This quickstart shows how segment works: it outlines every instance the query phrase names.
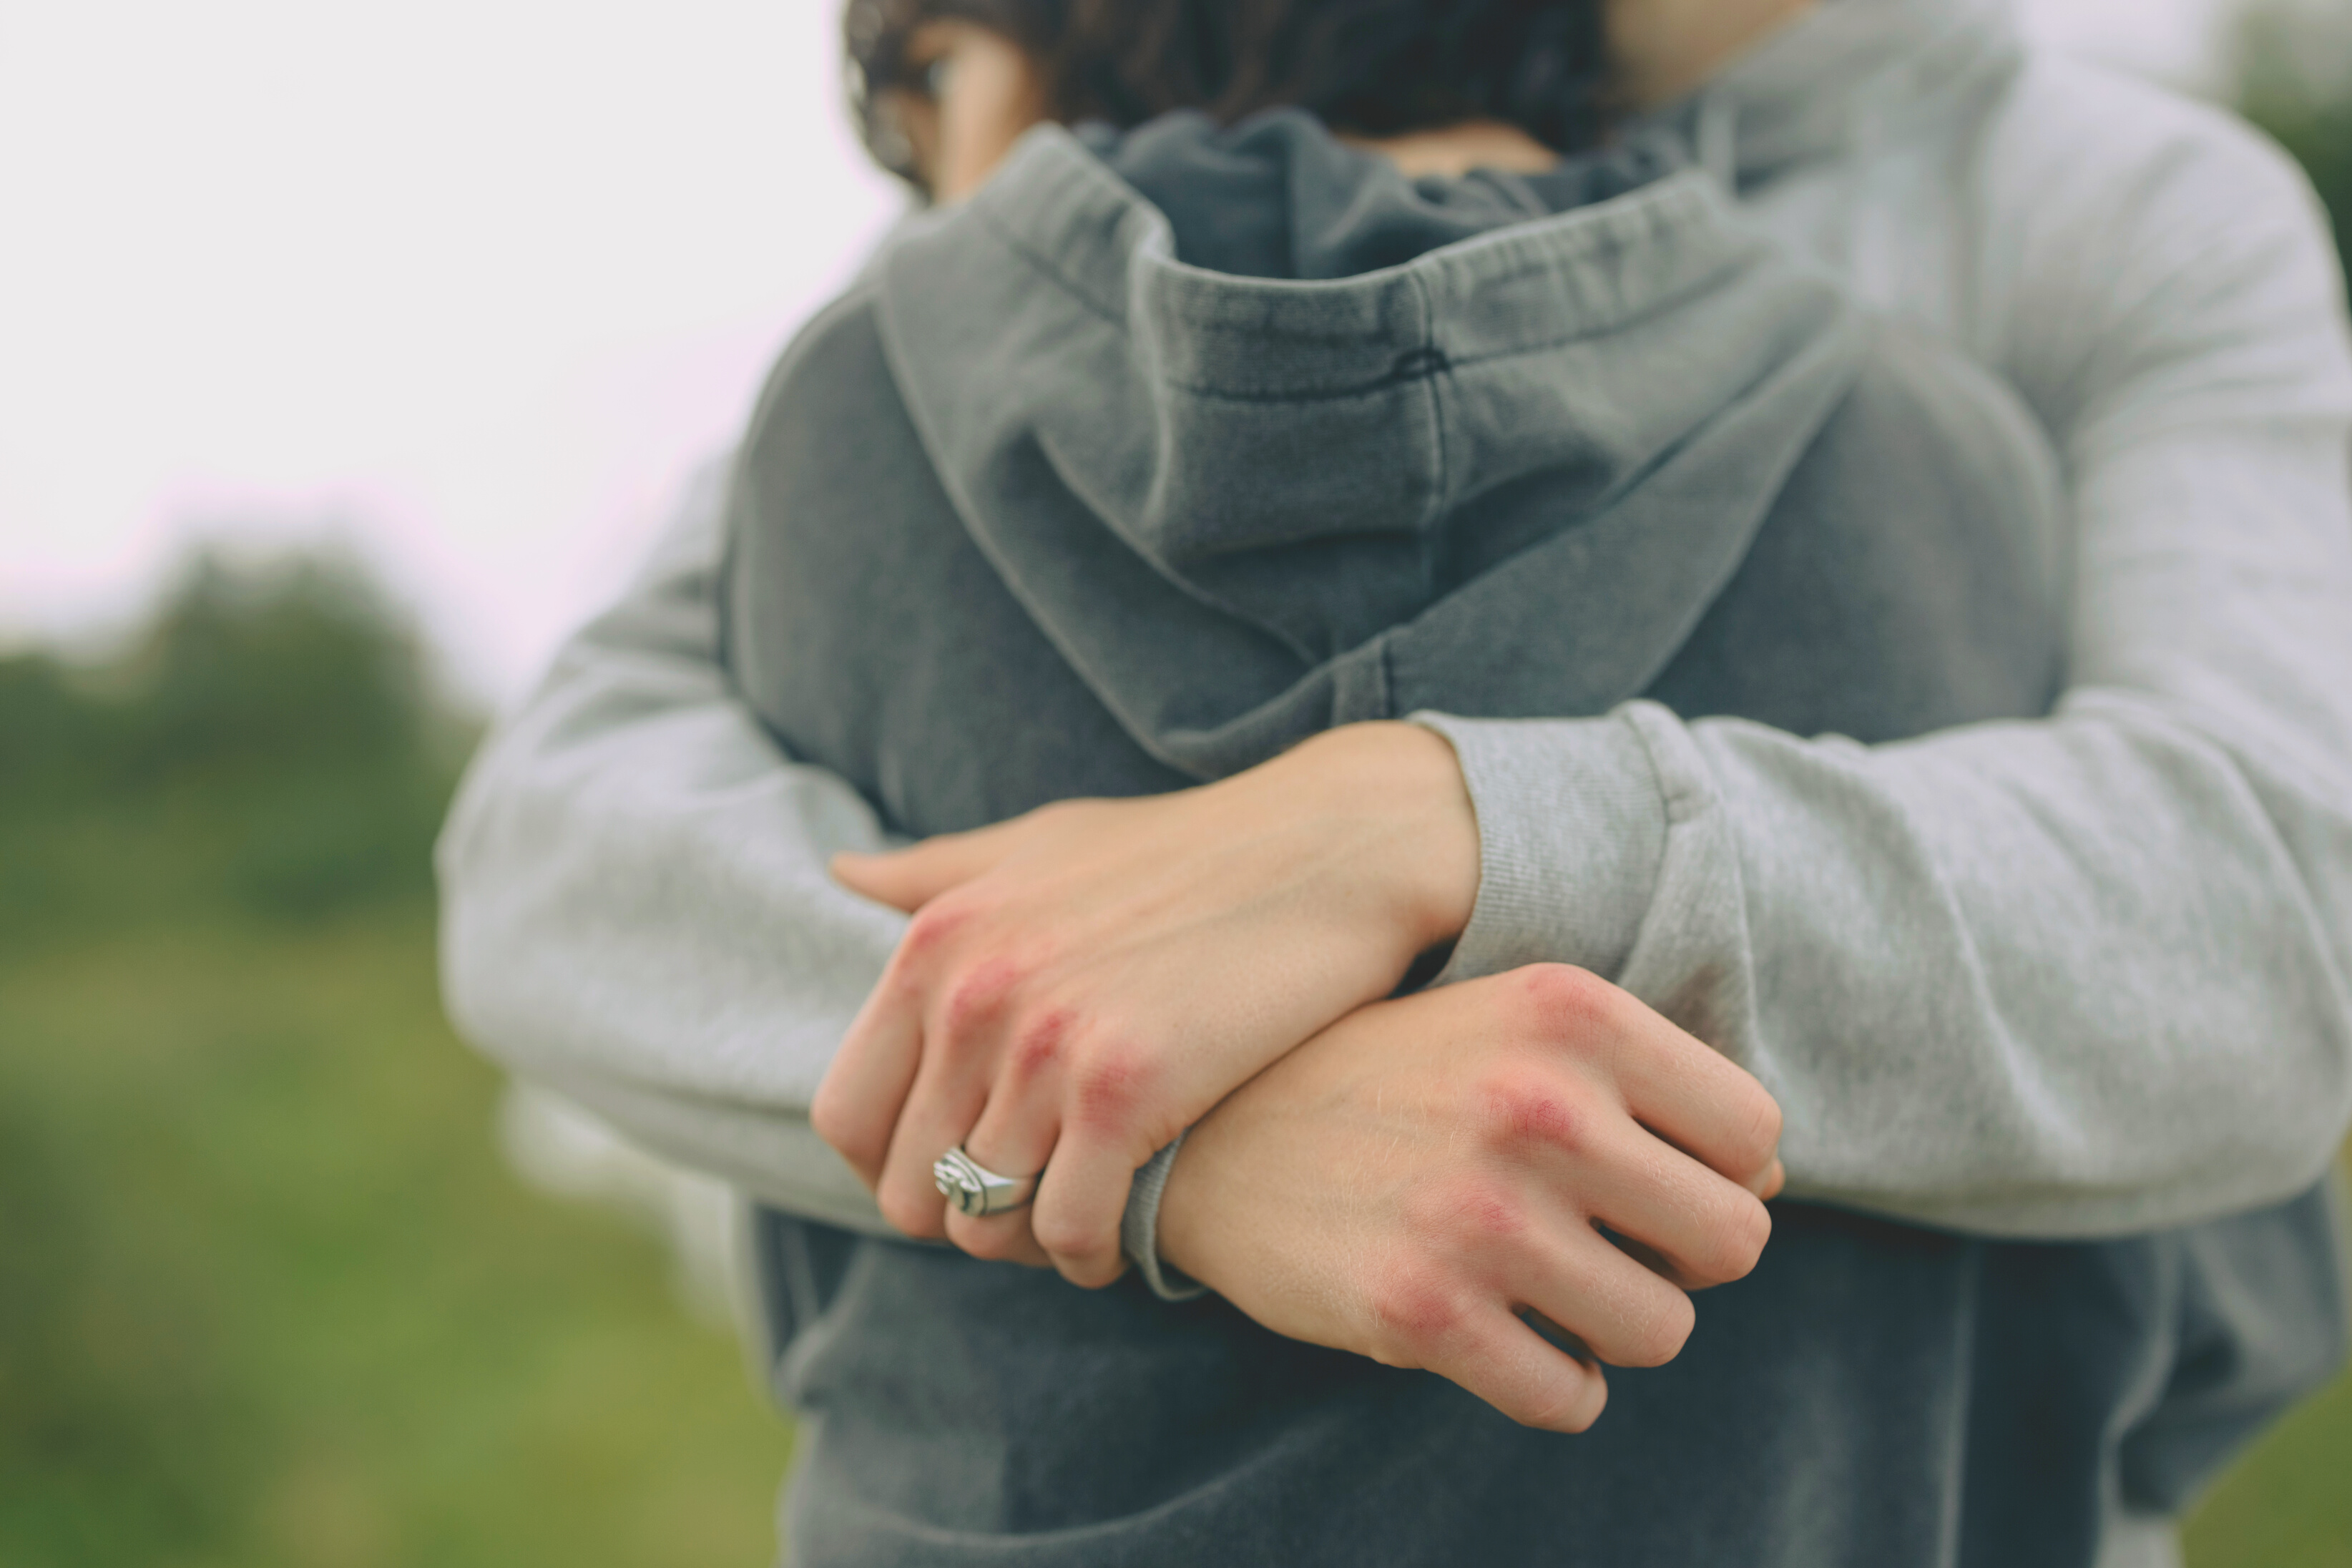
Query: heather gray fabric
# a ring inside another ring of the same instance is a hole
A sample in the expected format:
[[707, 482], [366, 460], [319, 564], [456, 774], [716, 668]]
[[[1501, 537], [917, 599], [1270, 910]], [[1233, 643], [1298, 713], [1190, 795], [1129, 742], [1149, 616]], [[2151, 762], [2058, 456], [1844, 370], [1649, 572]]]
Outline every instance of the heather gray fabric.
[[[903, 830], [934, 833], [998, 820], [1053, 797], [1163, 789], [1244, 768], [1327, 725], [1433, 709], [1485, 716], [1593, 714], [1643, 691], [1793, 730], [1875, 740], [2045, 707], [2058, 679], [2057, 582], [2035, 552], [2056, 486], [2029, 421], [1987, 376], [1901, 330], [1873, 321], [1740, 226], [1703, 175], [1679, 173], [1610, 204], [1491, 232], [1402, 267], [1317, 288], [1208, 273], [1176, 261], [1167, 221], [1065, 133], [1042, 129], [970, 206], [899, 241], [866, 286], [811, 326], [774, 384], [737, 476], [732, 668], [792, 750], [844, 772]], [[1332, 143], [1300, 115], [1274, 115], [1217, 146], [1280, 159]], [[1399, 201], [1350, 203], [1365, 222], [1394, 226], [1409, 188], [1387, 165], [1354, 153], [1330, 166]], [[888, 668], [817, 640], [845, 603], [896, 651]], [[995, 710], [986, 766], [915, 766], [953, 753], [983, 705]], [[882, 519], [953, 514], [961, 547], [904, 542]], [[1801, 617], [1818, 646], [1801, 680], [1778, 646], [1780, 626]], [[1774, 500], [1821, 523], [1754, 543]], [[1022, 616], [975, 630], [973, 599], [1008, 592]], [[1743, 565], [1750, 581], [1703, 632], [1698, 623]]]
[[[2009, 0], [1837, 0], [1792, 23], [1661, 117], [1696, 126], [1742, 217], [1880, 312], [1948, 341], [2018, 391], [2063, 452], [2067, 496], [2041, 547], [2081, 566], [2067, 613], [2067, 691], [2053, 714], [1868, 747], [1635, 701], [1598, 719], [1446, 720], [1477, 807], [1485, 870], [1457, 973], [1544, 960], [1594, 966], [1760, 1076], [1789, 1112], [1782, 1144], [1794, 1192], [1911, 1222], [2014, 1238], [2083, 1239], [2189, 1224], [2292, 1197], [2332, 1166], [2352, 1115], [2352, 353], [2335, 247], [2308, 185], [2282, 152], [2223, 112], [2021, 40]], [[476, 757], [441, 844], [445, 998], [465, 1035], [516, 1073], [588, 1104], [642, 1145], [793, 1212], [887, 1235], [871, 1195], [807, 1124], [809, 1099], [907, 922], [831, 879], [827, 855], [891, 843], [867, 800], [837, 774], [780, 751], [718, 664], [723, 475], [683, 488], [659, 547], [616, 601], [575, 633]]]
[[[1461, 201], [1432, 200], [1425, 255], [1402, 237], [1419, 195], [1362, 165], [1337, 209], [1376, 222], [1399, 267], [1317, 289], [1196, 272], [1176, 257], [1217, 258], [1221, 237], [1171, 226], [1069, 138], [1045, 132], [968, 208], [907, 237], [869, 283], [811, 327], [778, 372], [734, 475], [727, 652], [743, 693], [793, 752], [848, 776], [899, 829], [926, 833], [992, 820], [1061, 795], [1153, 790], [1243, 767], [1317, 727], [1429, 706], [1500, 717], [1596, 713], [1640, 691], [1675, 708], [1869, 740], [2042, 710], [2057, 679], [2054, 585], [2031, 542], [2047, 535], [2048, 458], [1999, 388], [1945, 353], [1878, 327], [1741, 231], [1704, 183], [1676, 176], [1598, 206], [1460, 240]], [[829, 1563], [1631, 1562], [1801, 1563], [2087, 1563], [2117, 1506], [2169, 1512], [2251, 1429], [2333, 1363], [2341, 1313], [2323, 1203], [2316, 1196], [2263, 1215], [2094, 1247], [1990, 1244], [1788, 1204], [1757, 1275], [1704, 1298], [1692, 1347], [1668, 1369], [1615, 1375], [1609, 1417], [1585, 1440], [1524, 1432], [1444, 1383], [1274, 1339], [1214, 1300], [1171, 1308], [1132, 1286], [1089, 1295], [1033, 1273], [768, 1215], [758, 1249], [792, 1402], [814, 1416], [793, 1513], [799, 1561]], [[1294, 116], [1206, 150], [1295, 171], [1351, 167]]]

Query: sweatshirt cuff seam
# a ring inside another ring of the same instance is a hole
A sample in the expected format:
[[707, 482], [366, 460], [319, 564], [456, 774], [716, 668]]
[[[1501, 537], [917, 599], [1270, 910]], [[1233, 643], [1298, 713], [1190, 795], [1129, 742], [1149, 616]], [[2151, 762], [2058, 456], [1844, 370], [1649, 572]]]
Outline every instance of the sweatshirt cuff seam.
[[1467, 720], [1433, 712], [1415, 713], [1410, 720], [1444, 737], [1454, 746], [1472, 800], [1481, 847], [1481, 875], [1472, 915], [1434, 984], [1447, 984], [1540, 962], [1574, 963], [1613, 981], [1632, 952], [1654, 899], [1670, 830], [1691, 813], [1692, 797], [1663, 766], [1632, 704], [1603, 718], [1565, 721]]
[[1171, 1303], [1191, 1300], [1207, 1293], [1207, 1288], [1165, 1262], [1158, 1253], [1157, 1218], [1172, 1164], [1189, 1132], [1189, 1129], [1158, 1152], [1136, 1173], [1121, 1221], [1122, 1249], [1154, 1295]]

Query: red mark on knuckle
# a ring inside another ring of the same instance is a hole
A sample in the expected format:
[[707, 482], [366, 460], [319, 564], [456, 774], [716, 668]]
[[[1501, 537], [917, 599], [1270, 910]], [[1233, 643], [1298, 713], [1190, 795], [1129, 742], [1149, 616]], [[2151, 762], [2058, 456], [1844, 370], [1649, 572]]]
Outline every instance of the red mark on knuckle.
[[954, 981], [948, 991], [942, 1016], [942, 1024], [950, 1037], [959, 1037], [979, 1028], [1003, 1010], [1021, 976], [1014, 963], [1000, 957], [983, 960]]
[[1030, 1082], [1044, 1075], [1062, 1059], [1076, 1017], [1068, 1008], [1054, 1007], [1018, 1028], [1008, 1063], [1009, 1073], [1015, 1081]]
[[1462, 1331], [1470, 1310], [1457, 1286], [1424, 1266], [1409, 1266], [1387, 1270], [1373, 1289], [1368, 1304], [1375, 1329], [1376, 1358], [1394, 1366], [1420, 1366], [1433, 1359]]
[[1567, 965], [1547, 963], [1528, 966], [1515, 973], [1526, 1023], [1539, 1037], [1549, 1043], [1573, 1045], [1580, 1043], [1612, 1022], [1622, 994], [1590, 972]]
[[1507, 1185], [1491, 1178], [1471, 1175], [1433, 1182], [1407, 1197], [1405, 1215], [1408, 1229], [1445, 1251], [1483, 1251], [1526, 1235], [1529, 1224], [1524, 1210]]
[[968, 914], [957, 904], [942, 898], [927, 904], [913, 915], [901, 943], [901, 952], [908, 956], [929, 957], [949, 943], [968, 921]]
[[1072, 1088], [1075, 1121], [1095, 1129], [1118, 1130], [1127, 1125], [1147, 1096], [1158, 1073], [1148, 1053], [1138, 1046], [1124, 1042], [1094, 1047], [1076, 1069]]
[[1477, 1093], [1478, 1125], [1488, 1146], [1506, 1152], [1520, 1152], [1538, 1145], [1574, 1153], [1591, 1141], [1589, 1115], [1554, 1078], [1529, 1064], [1519, 1063], [1494, 1071], [1479, 1086]]
[[1525, 1235], [1528, 1220], [1518, 1205], [1510, 1200], [1500, 1188], [1480, 1183], [1462, 1194], [1457, 1200], [1460, 1225], [1473, 1237], [1487, 1242], [1506, 1242]]

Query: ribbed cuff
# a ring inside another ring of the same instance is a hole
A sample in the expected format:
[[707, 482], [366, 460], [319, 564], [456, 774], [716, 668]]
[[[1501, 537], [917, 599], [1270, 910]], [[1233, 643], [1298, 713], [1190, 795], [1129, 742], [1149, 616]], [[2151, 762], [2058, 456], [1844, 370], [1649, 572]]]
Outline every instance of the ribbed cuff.
[[1162, 1261], [1157, 1250], [1157, 1218], [1171, 1169], [1187, 1134], [1180, 1133], [1177, 1139], [1158, 1152], [1135, 1175], [1121, 1222], [1122, 1249], [1156, 1296], [1170, 1301], [1189, 1300], [1207, 1293], [1207, 1289]]
[[1573, 963], [1613, 981], [1622, 973], [1653, 903], [1667, 839], [1669, 809], [1647, 745], [1627, 712], [1587, 720], [1475, 720], [1422, 711], [1411, 720], [1446, 738], [1456, 752], [1476, 814], [1482, 857], [1481, 879], [1472, 917], [1434, 984], [1470, 979], [1539, 962]]

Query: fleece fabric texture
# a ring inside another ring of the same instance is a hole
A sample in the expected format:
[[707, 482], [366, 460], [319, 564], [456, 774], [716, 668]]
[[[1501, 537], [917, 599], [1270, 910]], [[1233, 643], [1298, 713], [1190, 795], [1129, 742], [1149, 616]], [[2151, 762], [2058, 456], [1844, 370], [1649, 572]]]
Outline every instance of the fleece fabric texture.
[[[1869, 742], [2044, 710], [2059, 682], [2060, 584], [2036, 549], [2059, 502], [2052, 456], [2013, 396], [1951, 352], [1865, 319], [1843, 293], [1743, 227], [1705, 176], [1556, 181], [1557, 217], [1447, 187], [1419, 189], [1294, 113], [1221, 132], [1185, 118], [1094, 147], [1041, 130], [972, 202], [909, 235], [788, 354], [756, 416], [732, 481], [726, 662], [784, 747], [858, 784], [899, 832], [975, 826], [1064, 795], [1153, 792], [1248, 767], [1320, 727], [1431, 709], [1503, 718], [1600, 716], [1633, 698]], [[1181, 1308], [772, 1215], [761, 1233], [785, 1288], [768, 1298], [793, 1403], [815, 1418], [793, 1505], [794, 1550], [810, 1563], [1521, 1561], [1572, 1538], [1578, 1561], [1714, 1563], [1729, 1540], [1754, 1563], [2091, 1562], [2116, 1497], [2164, 1512], [2331, 1361], [2338, 1313], [2324, 1203], [2318, 1198], [2178, 1234], [2054, 1247], [1969, 1240], [1782, 1204], [1767, 1268], [1704, 1300], [1704, 1341], [1663, 1373], [1619, 1373], [1601, 1442], [1528, 1432], [1439, 1380], [1284, 1342], [1213, 1300]], [[2186, 1334], [2193, 1302], [2240, 1300], [2249, 1275], [2278, 1289]], [[1286, 255], [1316, 281], [1236, 275], [1228, 255], [1262, 272]], [[1339, 1478], [1387, 1474], [1399, 1483], [1351, 1492]]]
[[[1486, 878], [1456, 973], [1546, 959], [1596, 967], [1757, 1072], [1783, 1103], [1792, 1191], [1965, 1234], [2065, 1239], [2178, 1226], [2291, 1197], [2329, 1166], [2352, 1099], [2352, 500], [2346, 480], [2352, 379], [2335, 254], [2309, 189], [2284, 156], [2223, 114], [2021, 43], [2008, 0], [1843, 0], [1821, 5], [1659, 119], [1687, 133], [1747, 222], [1878, 312], [1948, 342], [2015, 388], [2059, 447], [2067, 501], [2042, 546], [2067, 568], [2064, 689], [2053, 713], [1869, 746], [1636, 700], [1601, 719], [1445, 719], [1478, 806]], [[793, 1212], [881, 1231], [870, 1197], [806, 1124], [808, 1098], [905, 923], [829, 880], [827, 854], [891, 842], [871, 804], [838, 774], [780, 752], [718, 664], [722, 486], [706, 477], [629, 592], [572, 639], [471, 768], [442, 845], [444, 977], [453, 1018], [502, 1064], [595, 1110], [642, 1144]], [[2102, 1563], [2162, 1561], [2152, 1480], [2114, 1496]]]

